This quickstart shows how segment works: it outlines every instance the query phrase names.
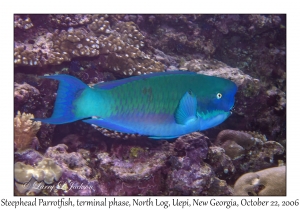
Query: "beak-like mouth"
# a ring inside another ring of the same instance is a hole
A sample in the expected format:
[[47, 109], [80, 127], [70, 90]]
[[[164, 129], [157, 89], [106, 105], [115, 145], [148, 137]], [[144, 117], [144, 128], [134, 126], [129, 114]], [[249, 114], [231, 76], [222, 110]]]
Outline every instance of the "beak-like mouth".
[[229, 110], [232, 115], [235, 110], [235, 104], [229, 109], [231, 110]]

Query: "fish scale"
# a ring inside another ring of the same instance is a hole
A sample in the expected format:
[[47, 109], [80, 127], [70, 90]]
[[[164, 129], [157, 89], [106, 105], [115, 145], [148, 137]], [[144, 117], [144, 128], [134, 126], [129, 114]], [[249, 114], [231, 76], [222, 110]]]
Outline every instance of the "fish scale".
[[[236, 85], [231, 81], [221, 78], [197, 74], [189, 72], [167, 72], [133, 77], [106, 83], [97, 84], [91, 88], [87, 86], [79, 80], [71, 76], [65, 75], [50, 76], [50, 78], [59, 80], [60, 82], [56, 104], [59, 109], [67, 109], [58, 111], [55, 108], [52, 117], [47, 119], [37, 119], [43, 122], [57, 124], [79, 120], [83, 120], [84, 122], [97, 125], [105, 128], [128, 133], [136, 133], [158, 139], [167, 138], [173, 138], [188, 133], [199, 130], [204, 130], [217, 125], [223, 122], [230, 115], [230, 111], [234, 103], [234, 96], [237, 90]], [[71, 106], [72, 110], [66, 110]]]

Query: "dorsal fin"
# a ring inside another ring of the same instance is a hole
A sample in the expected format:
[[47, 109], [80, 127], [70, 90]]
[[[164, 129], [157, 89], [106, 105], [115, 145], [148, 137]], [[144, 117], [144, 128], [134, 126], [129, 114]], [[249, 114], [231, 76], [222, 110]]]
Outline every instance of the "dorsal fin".
[[162, 72], [147, 74], [145, 75], [135, 76], [123, 79], [112, 81], [109, 82], [99, 83], [93, 86], [95, 88], [106, 89], [111, 89], [116, 87], [130, 82], [139, 80], [144, 79], [152, 78], [153, 77], [170, 75], [179, 74], [185, 75], [188, 74], [196, 74], [195, 72], [181, 71], [174, 71], [170, 72]]

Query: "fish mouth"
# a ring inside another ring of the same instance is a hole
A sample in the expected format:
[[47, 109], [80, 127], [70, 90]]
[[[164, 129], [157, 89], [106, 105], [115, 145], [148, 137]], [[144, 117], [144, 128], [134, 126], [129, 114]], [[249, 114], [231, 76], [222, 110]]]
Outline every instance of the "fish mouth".
[[230, 114], [232, 114], [236, 111], [235, 108], [235, 103], [229, 110]]

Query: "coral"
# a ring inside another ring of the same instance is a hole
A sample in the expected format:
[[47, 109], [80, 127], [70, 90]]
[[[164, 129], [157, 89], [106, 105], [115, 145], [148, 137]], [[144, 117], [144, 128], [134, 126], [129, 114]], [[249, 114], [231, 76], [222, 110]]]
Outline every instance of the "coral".
[[132, 157], [136, 158], [144, 153], [144, 150], [140, 147], [132, 147], [130, 150], [130, 157], [131, 157], [134, 158]]
[[232, 195], [234, 194], [234, 190], [229, 186], [227, 185], [226, 181], [218, 179], [219, 178], [215, 177], [214, 178], [213, 182], [212, 182], [207, 194], [209, 196], [221, 196], [226, 195], [224, 196]]
[[92, 22], [92, 15], [78, 14], [73, 15], [71, 14], [63, 15], [65, 14], [55, 14], [53, 15], [49, 15], [48, 18], [49, 23], [55, 27], [74, 27], [82, 25], [85, 25]]
[[[51, 184], [54, 182], [54, 178], [57, 182], [59, 180], [62, 174], [62, 168], [59, 167], [53, 160], [48, 158], [44, 158], [41, 162], [40, 161], [36, 167], [36, 170], [39, 170], [43, 172], [44, 176], [43, 180], [45, 183], [46, 184]], [[37, 181], [39, 181], [38, 178]]]
[[26, 164], [29, 165], [33, 166], [38, 164], [38, 162], [43, 161], [41, 160], [45, 157], [42, 154], [33, 149], [28, 149], [26, 150], [14, 153], [15, 162], [21, 162]]
[[192, 160], [196, 160], [195, 161], [206, 158], [208, 150], [208, 142], [207, 144], [208, 139], [207, 137], [200, 133], [195, 132], [190, 134], [179, 137], [174, 144], [174, 151], [178, 153], [176, 154], [179, 156], [184, 156], [188, 157]]
[[59, 144], [54, 147], [49, 147], [44, 156], [51, 159], [55, 160], [55, 162], [63, 168], [69, 168], [73, 170], [78, 176], [87, 177], [91, 176], [92, 171], [88, 166], [87, 168], [87, 163], [80, 153], [76, 152], [67, 153], [67, 146], [63, 144]]
[[[110, 70], [123, 75], [138, 75], [150, 72], [155, 72], [162, 71], [165, 67], [159, 62], [155, 61], [142, 51], [139, 49], [144, 47], [145, 43], [143, 41], [144, 37], [138, 30], [136, 25], [132, 22], [119, 22], [114, 26], [114, 30], [110, 32], [109, 36], [100, 35], [99, 39], [100, 51], [103, 54], [108, 54], [106, 60], [108, 61], [104, 63], [104, 67]], [[109, 30], [108, 26], [106, 27], [99, 27], [102, 28], [108, 28], [104, 30]], [[99, 25], [99, 23], [95, 23], [95, 25]]]
[[206, 160], [208, 164], [212, 167], [216, 176], [223, 179], [228, 179], [232, 177], [232, 176], [236, 171], [235, 167], [232, 162], [231, 158], [225, 154], [225, 150], [222, 148], [221, 147], [211, 146], [210, 148], [209, 146], [208, 154]]
[[38, 162], [37, 166], [34, 167], [30, 165], [27, 165], [21, 162], [16, 162], [14, 166], [14, 173], [15, 181], [16, 179], [15, 185], [19, 193], [23, 194], [27, 192], [28, 193], [39, 193], [42, 188], [38, 189], [37, 188], [37, 183], [41, 185], [49, 184], [53, 184], [54, 180], [58, 181], [60, 178], [62, 174], [62, 168], [61, 168], [53, 162], [53, 160], [46, 158], [45, 157], [42, 161]]
[[[61, 30], [57, 29], [52, 32], [48, 32], [40, 35], [36, 35], [29, 40], [25, 41], [15, 41], [14, 61], [15, 65], [35, 66], [58, 65], [65, 61], [71, 61], [72, 58], [81, 57], [94, 57], [103, 54], [107, 55], [105, 63], [103, 63], [104, 67], [122, 75], [137, 75], [150, 72], [162, 71], [164, 67], [161, 63], [156, 61], [139, 49], [145, 46], [143, 40], [144, 36], [140, 33], [136, 25], [132, 22], [117, 22], [112, 29], [106, 16], [95, 15], [86, 17], [84, 23], [87, 27], [74, 28], [70, 26], [67, 30], [63, 29]], [[63, 15], [57, 15], [62, 19], [71, 21], [71, 18], [64, 17]], [[56, 22], [62, 22], [49, 15], [50, 20]], [[75, 24], [63, 24], [66, 25], [77, 25]]]
[[16, 162], [14, 166], [14, 176], [16, 180], [17, 181], [21, 183], [25, 183], [29, 182], [32, 178], [33, 177], [37, 180], [41, 181], [43, 176], [41, 171], [39, 170], [35, 170], [34, 167], [25, 164], [20, 162]]
[[15, 163], [15, 167], [14, 169], [16, 182], [17, 181], [20, 183], [26, 183], [30, 181], [32, 177], [37, 181], [39, 182], [43, 181], [47, 184], [51, 184], [54, 182], [54, 178], [57, 182], [59, 180], [62, 174], [62, 169], [53, 162], [53, 160], [46, 158], [45, 157], [42, 161], [38, 162], [37, 166], [35, 167], [30, 166], [32, 165], [27, 165], [21, 162], [19, 162]]
[[206, 195], [211, 183], [211, 179], [214, 174], [212, 168], [207, 164], [200, 160], [198, 160], [198, 163], [193, 163], [189, 157], [180, 157], [178, 158], [172, 158], [172, 164], [173, 170], [170, 171], [168, 175], [167, 183], [169, 195]]
[[23, 84], [19, 84], [15, 82], [14, 85], [14, 96], [18, 102], [22, 102], [26, 101], [32, 96], [38, 95], [40, 94], [39, 90], [34, 87], [30, 85], [25, 82]]
[[50, 64], [51, 65], [56, 65], [60, 64], [65, 61], [70, 61], [74, 57], [85, 56], [89, 57], [99, 55], [99, 47], [97, 37], [88, 34], [88, 32], [83, 29], [75, 29], [71, 27], [67, 30], [60, 30], [56, 29], [53, 33], [49, 33], [35, 37], [34, 43], [29, 43], [15, 42], [14, 62], [16, 65], [43, 66]]
[[[40, 162], [34, 167], [26, 165], [22, 163], [18, 163], [17, 166], [19, 165], [33, 168], [34, 172], [38, 172], [43, 176], [38, 176], [34, 175], [33, 177], [39, 177], [39, 180], [33, 179], [26, 185], [29, 189], [24, 190], [24, 184], [16, 182], [16, 187], [20, 194], [24, 194], [24, 193], [28, 194], [32, 193], [42, 195], [91, 195], [102, 194], [98, 186], [99, 185], [98, 181], [92, 179], [86, 178], [91, 176], [92, 169], [87, 166], [87, 161], [81, 156], [83, 155], [78, 152], [67, 153], [67, 146], [63, 144], [60, 144], [54, 147], [49, 147], [44, 155], [44, 159]], [[27, 153], [20, 153], [17, 160], [21, 160], [25, 162], [34, 162], [34, 158], [38, 156], [31, 152], [29, 156]], [[54, 190], [49, 187], [42, 187], [48, 184], [55, 180], [60, 182], [55, 182], [49, 186], [54, 186]], [[24, 170], [16, 170], [17, 173], [22, 172], [24, 173]], [[37, 191], [37, 185], [40, 186]], [[15, 181], [23, 181], [19, 179]], [[85, 151], [81, 150], [82, 154]], [[34, 186], [31, 189], [30, 186]], [[39, 181], [42, 179], [44, 181]], [[36, 191], [32, 190], [36, 189]]]
[[208, 56], [212, 55], [214, 53], [219, 42], [220, 35], [212, 31], [205, 30], [200, 28], [197, 22], [201, 19], [201, 15], [149, 15], [144, 18], [145, 21], [139, 22], [141, 28], [145, 29], [148, 33], [150, 35], [146, 37], [151, 45], [169, 54], [169, 53], [176, 54], [176, 53], [183, 54], [188, 52], [191, 53], [202, 53]]
[[49, 158], [56, 162], [57, 165], [61, 167], [63, 172], [56, 190], [52, 190], [46, 189], [41, 192], [44, 195], [91, 195], [99, 194], [98, 181], [87, 178], [92, 176], [92, 169], [87, 166], [87, 162], [80, 153], [76, 152], [68, 153], [66, 150], [68, 146], [61, 144], [54, 147], [49, 147], [45, 154], [45, 157]]
[[[206, 158], [208, 151], [207, 137], [199, 133], [193, 133], [178, 138], [174, 144], [174, 150], [176, 155], [170, 157], [169, 161], [171, 165], [171, 169], [168, 173], [168, 176], [166, 181], [167, 187], [168, 195], [206, 195], [213, 191], [213, 187], [221, 195], [228, 195], [232, 194], [232, 190], [229, 189], [225, 181], [221, 181], [216, 179], [213, 171], [211, 166], [204, 162], [203, 159]], [[220, 185], [218, 184], [223, 183]]]
[[41, 122], [35, 122], [30, 119], [33, 119], [35, 115], [23, 113], [21, 114], [19, 111], [14, 119], [14, 145], [17, 150], [20, 151], [27, 149], [30, 147], [33, 141], [37, 141], [36, 133], [40, 130]]
[[278, 26], [281, 22], [281, 18], [279, 16], [275, 15], [270, 15], [266, 16], [262, 15], [255, 14], [257, 15], [249, 15], [248, 18], [253, 25], [253, 26], [257, 28], [261, 28], [265, 27], [272, 28]]
[[105, 21], [105, 17], [100, 17], [98, 20], [98, 18], [94, 16], [94, 18], [91, 24], [88, 25], [88, 28], [92, 31], [97, 35], [105, 34], [109, 34], [112, 33], [111, 27], [110, 26], [110, 22], [106, 20]]
[[218, 135], [216, 139], [215, 144], [219, 145], [224, 143], [229, 140], [229, 141], [234, 142], [239, 145], [244, 149], [249, 149], [252, 147], [256, 144], [256, 140], [249, 134], [245, 132], [240, 131], [228, 130], [222, 130]]
[[[248, 133], [240, 131], [224, 130], [219, 133], [215, 142], [217, 144], [225, 150], [225, 154], [229, 156], [236, 170], [236, 172], [232, 178], [236, 177], [241, 174], [251, 171], [255, 171], [271, 167], [278, 166], [281, 156], [284, 152], [284, 147], [277, 142], [273, 141], [267, 141], [263, 138], [262, 140], [254, 137], [251, 133], [257, 137], [265, 137], [262, 135], [258, 135], [257, 133], [249, 132]], [[211, 159], [215, 157], [210, 157]]]
[[266, 91], [266, 92], [269, 98], [270, 97], [274, 97], [275, 95], [277, 103], [274, 108], [275, 110], [280, 111], [278, 110], [283, 110], [286, 106], [286, 96], [285, 92], [281, 91], [281, 90], [274, 86], [272, 86], [272, 88]]
[[152, 142], [149, 140], [142, 141], [138, 139], [129, 141], [119, 140], [115, 140], [111, 146], [111, 150], [109, 153], [104, 151], [97, 154], [97, 158], [100, 160], [99, 166], [101, 173], [101, 180], [100, 184], [102, 189], [104, 189], [105, 195], [157, 195], [162, 194], [163, 186], [163, 182], [160, 181], [163, 179], [163, 169], [167, 161], [168, 156], [171, 151], [169, 147], [162, 142]]
[[25, 82], [22, 84], [15, 82], [14, 85], [14, 99], [15, 110], [19, 110], [23, 107], [26, 107], [26, 104], [30, 103], [33, 109], [26, 109], [26, 112], [30, 112], [38, 106], [39, 102], [40, 101], [36, 100], [37, 98], [40, 94], [39, 90], [34, 87], [30, 85]]
[[252, 195], [250, 196], [256, 195], [263, 196], [261, 195], [268, 196], [285, 196], [286, 194], [286, 167], [284, 166], [280, 166], [282, 167], [277, 167], [265, 169], [260, 171], [251, 173], [247, 173], [240, 177], [236, 182], [234, 186], [234, 195]]
[[25, 30], [32, 28], [34, 26], [33, 23], [32, 23], [30, 18], [28, 17], [23, 20], [19, 15], [15, 15], [14, 18], [14, 27], [17, 28]]

